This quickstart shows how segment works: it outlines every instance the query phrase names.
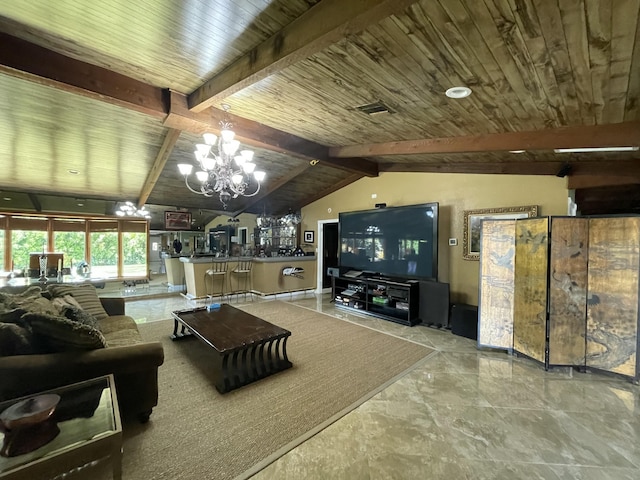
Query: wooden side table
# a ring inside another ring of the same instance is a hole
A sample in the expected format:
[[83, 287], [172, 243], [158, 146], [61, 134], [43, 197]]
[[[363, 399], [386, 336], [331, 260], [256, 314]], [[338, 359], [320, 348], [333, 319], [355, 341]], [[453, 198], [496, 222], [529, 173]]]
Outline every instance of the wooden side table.
[[[56, 393], [62, 398], [48, 421], [52, 428], [59, 430], [51, 440], [38, 448], [31, 449], [28, 442], [32, 441], [28, 435], [17, 438], [18, 431], [0, 433], [0, 439], [3, 443], [3, 454], [0, 458], [0, 478], [4, 480], [43, 480], [71, 472], [89, 471], [100, 460], [109, 457], [113, 470], [113, 478], [118, 480], [122, 479], [122, 429], [113, 376], [109, 375], [46, 391], [41, 393]], [[36, 394], [0, 403], [0, 412], [21, 400], [35, 396]]]

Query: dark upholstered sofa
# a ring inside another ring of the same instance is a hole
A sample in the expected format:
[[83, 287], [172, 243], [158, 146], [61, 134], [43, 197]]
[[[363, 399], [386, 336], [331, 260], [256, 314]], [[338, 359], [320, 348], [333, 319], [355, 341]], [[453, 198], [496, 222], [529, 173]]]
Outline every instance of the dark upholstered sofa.
[[[56, 318], [49, 312], [34, 315], [23, 311], [30, 310], [32, 305], [46, 301], [32, 296], [13, 303], [14, 297], [3, 296], [4, 289], [0, 289], [0, 302], [5, 299], [5, 307], [19, 305], [13, 322], [31, 335], [31, 341], [38, 343], [37, 348], [21, 347], [7, 353], [7, 337], [5, 336], [5, 352], [0, 358], [0, 401], [18, 397], [108, 374], [114, 375], [120, 410], [123, 416], [134, 416], [144, 423], [158, 402], [158, 386], [157, 379], [158, 367], [164, 362], [163, 346], [158, 342], [143, 342], [133, 319], [125, 314], [124, 298], [99, 298], [91, 285], [82, 285], [81, 288], [68, 286], [41, 291], [41, 295], [51, 301], [55, 296], [76, 302], [67, 295], [74, 297], [83, 308], [82, 317], [88, 312], [95, 322], [91, 328], [73, 324], [69, 325], [65, 318]], [[78, 332], [85, 336], [85, 340], [76, 342], [69, 338], [69, 331]], [[17, 309], [4, 308], [5, 320], [11, 323], [10, 312]], [[51, 325], [62, 324], [62, 330], [66, 329], [63, 337]], [[8, 329], [17, 330], [16, 325], [0, 324]], [[87, 331], [91, 334], [88, 341], [99, 345], [87, 345]], [[21, 292], [9, 291], [14, 296]], [[51, 308], [48, 303], [44, 308]]]

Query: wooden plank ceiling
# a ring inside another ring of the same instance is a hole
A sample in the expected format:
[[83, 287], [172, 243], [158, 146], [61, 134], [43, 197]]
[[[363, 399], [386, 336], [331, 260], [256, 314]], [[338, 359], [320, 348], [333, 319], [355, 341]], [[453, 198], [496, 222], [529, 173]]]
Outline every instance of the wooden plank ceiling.
[[[221, 102], [231, 106], [229, 117], [240, 140], [256, 151], [256, 164], [268, 174], [257, 196], [233, 199], [227, 210], [231, 216], [243, 212], [278, 214], [297, 209], [364, 176], [393, 171], [556, 175], [564, 168], [569, 187], [581, 190], [591, 206], [598, 191], [610, 196], [617, 190], [598, 187], [626, 184], [623, 208], [632, 211], [639, 196], [627, 194], [640, 184], [640, 152], [559, 154], [554, 147], [640, 146], [640, 0], [368, 0], [266, 0], [246, 2], [157, 0], [153, 6], [122, 0], [98, 3], [87, 0], [0, 2], [0, 199], [0, 210], [101, 212], [109, 215], [120, 200], [146, 204], [153, 213], [152, 227], [161, 228], [163, 210], [181, 208], [197, 213], [196, 227], [223, 210], [219, 201], [190, 193], [177, 170], [177, 163], [193, 162], [193, 150], [202, 132], [219, 130]], [[465, 99], [449, 99], [443, 92], [454, 86], [468, 86], [474, 93]], [[389, 112], [369, 115], [357, 107], [382, 103]]]

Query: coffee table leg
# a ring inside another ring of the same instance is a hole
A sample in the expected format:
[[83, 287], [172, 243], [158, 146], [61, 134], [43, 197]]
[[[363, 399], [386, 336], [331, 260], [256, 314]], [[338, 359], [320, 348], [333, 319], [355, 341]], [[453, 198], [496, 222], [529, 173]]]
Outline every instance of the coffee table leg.
[[[173, 340], [179, 340], [183, 338], [191, 336], [191, 332], [187, 331], [185, 325], [180, 322], [175, 318], [174, 319], [174, 325], [173, 334], [169, 337]], [[178, 333], [178, 326], [180, 326], [180, 333]]]
[[174, 317], [174, 325], [173, 334], [171, 335], [171, 339], [174, 340], [177, 338], [177, 334], [178, 324], [179, 323]]

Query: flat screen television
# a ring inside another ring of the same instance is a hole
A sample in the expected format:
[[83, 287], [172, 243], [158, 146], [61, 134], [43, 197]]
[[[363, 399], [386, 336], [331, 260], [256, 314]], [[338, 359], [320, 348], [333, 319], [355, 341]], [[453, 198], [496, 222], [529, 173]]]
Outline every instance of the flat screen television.
[[341, 273], [352, 270], [385, 277], [395, 278], [437, 280], [438, 272], [438, 202], [415, 205], [339, 213], [339, 235], [341, 244], [339, 257]]

